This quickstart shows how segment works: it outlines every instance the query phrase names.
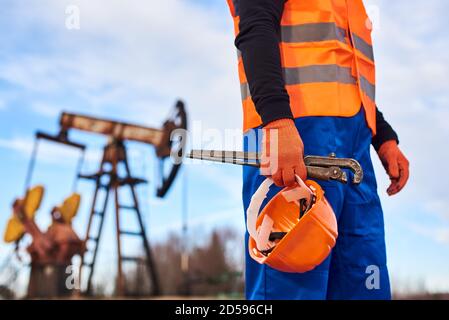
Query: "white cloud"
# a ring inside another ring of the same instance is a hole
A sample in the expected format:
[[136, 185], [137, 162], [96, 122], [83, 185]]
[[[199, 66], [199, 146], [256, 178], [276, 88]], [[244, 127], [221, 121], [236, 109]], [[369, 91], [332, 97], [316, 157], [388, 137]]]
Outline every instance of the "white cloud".
[[11, 139], [7, 140], [1, 139], [0, 142], [0, 147], [24, 153], [28, 153], [31, 152], [32, 148], [32, 142], [29, 140], [18, 138], [14, 138], [16, 139]]
[[[39, 146], [38, 160], [50, 164], [63, 166], [73, 162], [73, 159], [78, 159], [80, 155], [79, 151], [74, 149], [52, 143], [40, 143]], [[14, 137], [10, 139], [0, 139], [0, 148], [6, 149], [18, 152], [27, 157], [31, 156], [34, 143], [32, 139], [30, 139], [19, 137]], [[101, 158], [101, 152], [97, 149], [87, 150], [85, 158], [85, 162], [97, 164]]]
[[[70, 31], [64, 28], [66, 1], [27, 2], [27, 8], [19, 6], [17, 12], [17, 20], [31, 27], [51, 29], [51, 43], [40, 44], [45, 48], [51, 47], [50, 53], [20, 52], [14, 58], [0, 62], [0, 77], [17, 86], [49, 97], [63, 93], [85, 100], [90, 112], [104, 112], [142, 121], [159, 123], [176, 98], [186, 99], [192, 119], [202, 119], [215, 128], [240, 128], [241, 118], [235, 51], [233, 47], [233, 30], [228, 12], [215, 13], [181, 0], [168, 0], [159, 3], [157, 7], [147, 5], [145, 1], [133, 1], [125, 6], [122, 1], [71, 1], [70, 4], [78, 5], [81, 13], [81, 31]], [[227, 29], [222, 27], [222, 21], [228, 21]]]
[[52, 118], [56, 118], [62, 109], [61, 107], [38, 102], [40, 103], [34, 103], [31, 107], [32, 110], [37, 113], [46, 117]]
[[443, 244], [445, 245], [449, 245], [449, 226], [430, 227], [421, 225], [419, 224], [408, 221], [404, 223], [410, 228], [408, 229], [412, 230], [418, 234], [426, 237], [431, 239], [437, 243]]

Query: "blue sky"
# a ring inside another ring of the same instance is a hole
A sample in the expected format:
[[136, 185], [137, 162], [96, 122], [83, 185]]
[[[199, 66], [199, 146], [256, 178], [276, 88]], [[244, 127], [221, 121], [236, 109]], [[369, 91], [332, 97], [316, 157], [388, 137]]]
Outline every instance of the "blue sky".
[[[12, 200], [23, 191], [26, 167], [30, 155], [34, 130], [56, 131], [58, 114], [64, 110], [120, 119], [159, 127], [178, 96], [187, 101], [194, 137], [191, 146], [241, 149], [239, 132], [241, 121], [238, 78], [236, 73], [232, 23], [224, 0], [205, 1], [167, 0], [151, 6], [144, 0], [121, 1], [1, 0], [2, 8], [0, 32], [0, 230], [8, 219]], [[424, 283], [429, 290], [449, 290], [449, 181], [436, 172], [449, 154], [446, 148], [449, 138], [448, 115], [449, 36], [445, 34], [446, 15], [449, 5], [445, 0], [430, 0], [425, 2], [373, 0], [366, 3], [375, 26], [375, 52], [378, 65], [378, 103], [387, 118], [400, 134], [402, 148], [411, 161], [411, 182], [398, 197], [388, 198], [384, 191], [389, 184], [380, 165], [373, 153], [385, 213], [389, 263], [393, 279], [398, 289], [410, 283]], [[172, 230], [180, 230], [181, 197], [184, 184], [188, 185], [190, 223], [195, 230], [205, 231], [214, 226], [232, 225], [243, 230], [243, 214], [240, 201], [241, 169], [230, 166], [188, 164], [185, 171], [187, 178], [180, 178], [164, 202], [154, 198], [154, 183], [138, 191], [145, 205], [146, 219], [152, 239], [161, 239]], [[43, 228], [48, 224], [47, 210], [70, 193], [75, 167], [76, 153], [50, 144], [44, 144], [33, 182], [46, 184], [48, 191], [37, 221]], [[136, 174], [145, 176], [153, 182], [155, 166], [151, 148], [132, 144], [132, 158]], [[76, 133], [74, 138], [90, 145], [85, 171], [94, 171], [104, 139]], [[76, 229], [83, 235], [92, 186], [82, 182], [83, 207], [75, 224]], [[80, 30], [68, 30], [65, 24], [67, 17], [65, 12], [68, 5], [77, 5], [80, 10]], [[103, 261], [113, 261], [114, 245], [104, 245]], [[108, 243], [112, 243], [112, 214], [106, 225]], [[12, 249], [0, 244], [0, 258]], [[225, 132], [233, 138], [222, 138]]]

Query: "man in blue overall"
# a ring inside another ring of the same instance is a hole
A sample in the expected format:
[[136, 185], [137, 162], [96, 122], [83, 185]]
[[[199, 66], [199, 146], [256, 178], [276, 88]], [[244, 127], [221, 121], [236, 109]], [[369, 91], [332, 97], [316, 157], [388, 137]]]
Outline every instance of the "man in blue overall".
[[[277, 187], [270, 191], [270, 198], [283, 187], [294, 183], [295, 174], [306, 180], [306, 170], [303, 159], [304, 154], [327, 156], [334, 152], [339, 158], [353, 158], [359, 161], [364, 170], [364, 180], [361, 185], [345, 185], [334, 182], [319, 182], [337, 217], [339, 237], [331, 255], [316, 269], [302, 274], [284, 273], [259, 264], [250, 258], [247, 249], [246, 264], [246, 297], [250, 299], [392, 299], [386, 257], [383, 214], [377, 191], [376, 180], [370, 156], [370, 145], [374, 146], [391, 180], [387, 193], [393, 195], [401, 191], [409, 177], [409, 163], [398, 147], [398, 136], [375, 105], [375, 77], [370, 24], [362, 0], [329, 0], [315, 1], [293, 0], [227, 0], [235, 23], [236, 45], [239, 50], [239, 68], [244, 110], [245, 150], [266, 153], [267, 145], [260, 139], [270, 130], [276, 131], [278, 138], [277, 152], [267, 158], [277, 163], [276, 169], [265, 174], [273, 179]], [[265, 178], [256, 168], [244, 168], [243, 196], [245, 212], [254, 193]]]

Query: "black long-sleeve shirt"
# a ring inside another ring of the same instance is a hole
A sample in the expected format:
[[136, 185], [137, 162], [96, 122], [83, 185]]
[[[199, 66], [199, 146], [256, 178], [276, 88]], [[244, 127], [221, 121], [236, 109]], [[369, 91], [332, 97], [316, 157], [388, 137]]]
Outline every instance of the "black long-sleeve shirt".
[[[280, 40], [280, 23], [286, 0], [235, 0], [236, 8], [240, 17], [239, 34], [235, 42], [242, 55], [245, 67], [245, 71], [253, 101], [257, 111], [261, 117], [264, 124], [283, 118], [293, 118], [290, 106], [290, 99], [285, 87], [285, 83], [282, 72], [279, 44]], [[372, 142], [377, 151], [386, 140], [398, 140], [398, 136], [377, 107], [376, 114], [377, 133]]]

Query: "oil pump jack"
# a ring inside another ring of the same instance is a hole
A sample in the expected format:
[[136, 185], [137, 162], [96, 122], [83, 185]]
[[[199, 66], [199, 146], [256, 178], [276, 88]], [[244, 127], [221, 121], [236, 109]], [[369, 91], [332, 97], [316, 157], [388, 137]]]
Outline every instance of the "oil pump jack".
[[[51, 135], [41, 132], [37, 132], [37, 138], [73, 146], [80, 145], [69, 140], [69, 132], [75, 130], [102, 135], [108, 137], [108, 143], [104, 148], [102, 160], [98, 171], [93, 174], [79, 174], [79, 178], [95, 182], [95, 190], [90, 212], [85, 240], [87, 251], [83, 256], [79, 272], [82, 293], [88, 295], [92, 294], [93, 286], [92, 281], [96, 265], [100, 242], [104, 224], [104, 220], [111, 194], [114, 198], [115, 209], [117, 258], [116, 294], [120, 296], [126, 295], [125, 278], [123, 264], [127, 262], [133, 262], [145, 265], [151, 284], [151, 290], [150, 294], [155, 296], [161, 293], [157, 274], [135, 187], [141, 184], [146, 184], [146, 180], [132, 176], [125, 142], [132, 141], [154, 146], [159, 163], [159, 181], [157, 191], [157, 197], [164, 198], [175, 180], [182, 162], [173, 162], [170, 156], [181, 157], [186, 143], [185, 136], [173, 134], [178, 129], [187, 129], [187, 117], [184, 102], [178, 101], [172, 114], [162, 127], [158, 129], [122, 122], [70, 113], [62, 113], [59, 124], [61, 129], [57, 135]], [[122, 241], [122, 237], [133, 237], [141, 239], [144, 250], [144, 258], [125, 256]], [[133, 212], [137, 220], [138, 230], [124, 230], [120, 219], [122, 211]], [[131, 193], [132, 205], [122, 204], [118, 192], [127, 186]]]

